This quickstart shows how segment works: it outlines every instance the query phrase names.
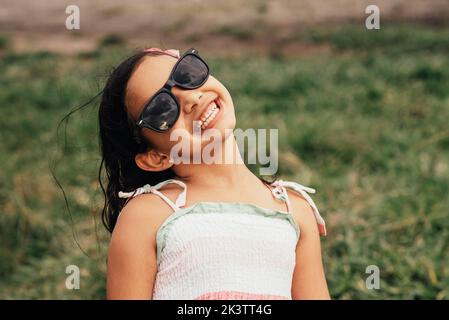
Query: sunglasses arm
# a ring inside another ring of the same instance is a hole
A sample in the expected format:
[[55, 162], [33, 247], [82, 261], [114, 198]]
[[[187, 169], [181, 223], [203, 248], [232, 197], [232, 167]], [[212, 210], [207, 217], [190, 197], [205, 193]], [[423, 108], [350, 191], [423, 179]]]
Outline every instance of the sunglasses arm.
[[165, 83], [165, 84], [163, 88], [169, 90], [169, 91], [176, 85], [174, 81], [170, 79]]

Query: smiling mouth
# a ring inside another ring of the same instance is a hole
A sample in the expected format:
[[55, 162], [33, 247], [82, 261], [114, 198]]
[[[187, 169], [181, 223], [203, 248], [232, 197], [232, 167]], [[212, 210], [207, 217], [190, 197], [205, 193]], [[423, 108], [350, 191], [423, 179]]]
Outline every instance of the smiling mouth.
[[202, 129], [200, 130], [204, 130], [210, 126], [214, 121], [217, 117], [217, 116], [220, 112], [220, 108], [219, 99], [217, 98], [211, 102], [206, 110], [201, 116], [200, 120], [198, 121], [197, 122], [197, 127]]

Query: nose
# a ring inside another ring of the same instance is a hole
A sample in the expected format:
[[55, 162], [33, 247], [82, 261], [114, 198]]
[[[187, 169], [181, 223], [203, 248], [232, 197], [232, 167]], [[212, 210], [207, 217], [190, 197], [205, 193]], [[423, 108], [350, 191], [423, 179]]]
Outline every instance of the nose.
[[177, 99], [181, 109], [186, 113], [191, 113], [193, 108], [201, 103], [201, 99], [203, 95], [201, 88], [196, 89], [188, 90], [181, 89], [177, 87], [172, 88], [172, 93], [174, 94]]

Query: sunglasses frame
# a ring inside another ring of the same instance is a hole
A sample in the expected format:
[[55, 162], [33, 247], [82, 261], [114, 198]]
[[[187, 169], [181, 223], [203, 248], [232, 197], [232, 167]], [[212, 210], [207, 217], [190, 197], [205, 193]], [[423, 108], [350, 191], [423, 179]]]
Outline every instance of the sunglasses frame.
[[[195, 89], [202, 86], [208, 79], [210, 74], [210, 70], [208, 65], [199, 55], [198, 51], [194, 48], [190, 48], [180, 57], [174, 66], [170, 74], [168, 79], [162, 88], [160, 89], [145, 103], [141, 113], [136, 123], [137, 126], [141, 128], [145, 128], [161, 133], [166, 132], [172, 128], [170, 126], [166, 129], [162, 129], [154, 127], [147, 123], [143, 118], [144, 113], [151, 104], [151, 103], [159, 94], [164, 93], [168, 94], [175, 102], [177, 107], [177, 114], [175, 120], [173, 124], [176, 123], [180, 115], [180, 106], [176, 98], [171, 91], [173, 87], [177, 86], [178, 87], [183, 89], [190, 90]], [[173, 76], [179, 64], [183, 59], [190, 55], [192, 55], [199, 59], [206, 66], [207, 70], [207, 75], [203, 81], [199, 85], [192, 87], [183, 85], [179, 83], [175, 80]]]

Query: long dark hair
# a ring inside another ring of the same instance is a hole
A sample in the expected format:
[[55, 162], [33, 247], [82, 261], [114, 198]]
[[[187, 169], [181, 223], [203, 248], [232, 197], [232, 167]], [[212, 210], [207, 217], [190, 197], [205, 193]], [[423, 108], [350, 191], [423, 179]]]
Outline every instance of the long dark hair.
[[[99, 110], [100, 150], [102, 158], [98, 175], [99, 182], [104, 195], [104, 204], [102, 212], [102, 220], [109, 233], [113, 231], [119, 213], [125, 204], [125, 200], [118, 197], [118, 191], [131, 191], [146, 184], [152, 185], [171, 178], [175, 176], [174, 172], [170, 169], [159, 172], [151, 172], [140, 169], [135, 162], [135, 155], [146, 151], [152, 144], [141, 135], [141, 132], [130, 118], [125, 104], [126, 86], [133, 72], [146, 55], [160, 55], [156, 52], [152, 53], [140, 52], [123, 61], [113, 70], [108, 79], [103, 90]], [[106, 182], [102, 182], [105, 174]]]
[[[102, 91], [87, 103], [73, 110], [61, 120], [60, 124], [76, 111], [82, 109], [93, 101], [97, 96], [101, 95], [98, 113], [99, 129], [99, 141], [101, 157], [101, 161], [98, 173], [98, 179], [104, 198], [104, 203], [102, 211], [102, 221], [107, 230], [112, 233], [119, 214], [127, 200], [118, 197], [119, 191], [132, 191], [146, 184], [153, 185], [176, 176], [172, 169], [159, 172], [151, 172], [140, 169], [135, 162], [135, 155], [146, 151], [152, 147], [151, 142], [145, 139], [129, 115], [125, 102], [127, 84], [134, 70], [138, 67], [144, 56], [151, 55], [162, 55], [158, 52], [145, 52], [141, 51], [124, 60], [116, 67], [111, 72]], [[258, 178], [266, 184], [273, 183], [263, 178]], [[64, 198], [68, 209], [68, 203], [63, 190]], [[58, 181], [55, 176], [56, 183], [61, 187]]]

